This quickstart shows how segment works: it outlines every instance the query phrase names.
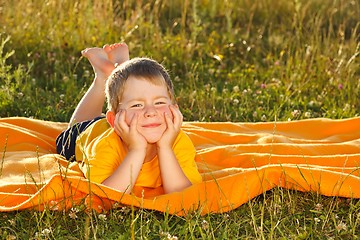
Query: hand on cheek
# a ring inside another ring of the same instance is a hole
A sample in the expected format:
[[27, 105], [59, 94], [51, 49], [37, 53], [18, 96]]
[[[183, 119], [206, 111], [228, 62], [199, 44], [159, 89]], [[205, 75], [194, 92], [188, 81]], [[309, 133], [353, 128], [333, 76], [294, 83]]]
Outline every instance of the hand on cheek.
[[114, 126], [113, 126], [116, 133], [123, 139], [126, 134], [127, 131], [128, 133], [129, 127], [126, 123], [125, 120], [126, 113], [125, 110], [120, 110], [120, 111], [116, 113], [114, 122]]
[[[169, 105], [166, 110], [165, 112], [166, 113], [170, 116], [171, 120], [174, 121], [174, 115], [171, 109], [173, 106], [174, 105]], [[165, 116], [165, 115], [164, 113], [164, 118]]]
[[179, 109], [178, 105], [176, 104], [174, 105], [172, 105], [169, 107], [172, 113], [173, 117], [173, 121], [175, 128], [179, 131], [182, 125], [183, 121], [183, 116]]
[[147, 145], [147, 142], [143, 136], [138, 132], [137, 128], [138, 120], [138, 116], [137, 114], [133, 114], [131, 119], [130, 120], [129, 124], [127, 123], [126, 118], [126, 110], [121, 110], [116, 116], [114, 126], [115, 130], [122, 139], [126, 144], [128, 146], [129, 150], [134, 149], [145, 149]]
[[177, 105], [169, 105], [170, 113], [168, 112], [164, 112], [164, 116], [167, 127], [161, 138], [157, 143], [158, 147], [164, 147], [166, 146], [171, 148], [179, 132], [182, 125], [183, 117]]

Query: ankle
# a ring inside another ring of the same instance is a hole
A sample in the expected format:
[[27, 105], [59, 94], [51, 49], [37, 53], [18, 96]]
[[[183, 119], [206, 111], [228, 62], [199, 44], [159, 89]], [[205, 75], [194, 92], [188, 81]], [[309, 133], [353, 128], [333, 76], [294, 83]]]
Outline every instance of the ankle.
[[100, 75], [95, 74], [94, 81], [93, 79], [93, 84], [95, 88], [103, 89], [104, 90], [105, 88], [107, 77]]

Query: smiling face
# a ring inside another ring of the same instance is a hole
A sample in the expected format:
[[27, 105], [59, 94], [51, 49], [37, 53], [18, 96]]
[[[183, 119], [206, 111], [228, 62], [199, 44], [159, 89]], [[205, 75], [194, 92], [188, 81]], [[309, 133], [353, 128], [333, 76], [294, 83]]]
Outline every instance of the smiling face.
[[125, 84], [119, 106], [119, 110], [126, 110], [126, 115], [125, 122], [129, 125], [136, 113], [138, 116], [138, 124], [137, 128], [140, 134], [142, 134], [148, 143], [155, 143], [160, 139], [167, 127], [165, 120], [164, 113], [167, 112], [171, 117], [172, 115], [169, 107], [172, 103], [167, 87], [163, 84], [157, 85], [143, 78], [139, 77], [129, 76], [129, 77]]

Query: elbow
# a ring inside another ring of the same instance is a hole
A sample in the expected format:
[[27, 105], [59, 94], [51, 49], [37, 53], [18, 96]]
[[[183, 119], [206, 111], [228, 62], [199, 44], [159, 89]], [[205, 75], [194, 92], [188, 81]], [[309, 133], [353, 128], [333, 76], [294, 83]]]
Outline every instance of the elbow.
[[164, 192], [165, 194], [169, 194], [175, 192], [180, 192], [189, 187], [193, 185], [192, 184], [190, 181], [187, 181], [187, 182], [180, 185], [175, 186], [171, 186], [165, 187], [164, 185]]

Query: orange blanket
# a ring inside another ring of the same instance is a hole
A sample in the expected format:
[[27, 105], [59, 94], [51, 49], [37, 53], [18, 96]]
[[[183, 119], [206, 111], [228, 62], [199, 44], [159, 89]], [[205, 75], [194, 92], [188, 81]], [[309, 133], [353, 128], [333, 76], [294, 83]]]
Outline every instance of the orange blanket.
[[193, 210], [199, 211], [203, 214], [211, 212], [225, 212], [237, 207], [263, 192], [278, 186], [303, 191], [315, 191], [326, 196], [339, 196], [360, 199], [360, 117], [341, 120], [317, 119], [286, 122], [251, 123], [206, 123], [190, 122], [184, 123], [183, 128], [189, 135], [196, 146], [197, 152], [196, 160], [204, 181], [179, 192], [160, 196], [150, 199], [138, 198], [89, 181], [84, 178], [76, 163], [69, 163], [55, 153], [55, 138], [68, 124], [23, 118], [2, 118], [0, 124], [0, 211], [11, 211], [25, 209], [67, 209], [76, 204], [84, 204], [96, 210], [109, 209], [115, 202], [126, 205], [131, 205], [181, 215]]

